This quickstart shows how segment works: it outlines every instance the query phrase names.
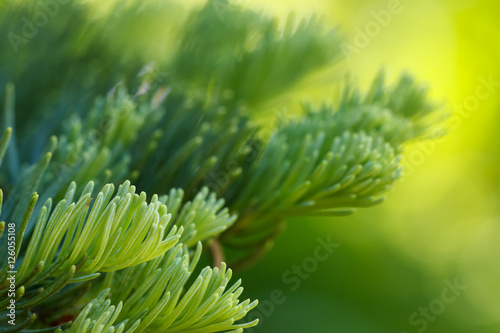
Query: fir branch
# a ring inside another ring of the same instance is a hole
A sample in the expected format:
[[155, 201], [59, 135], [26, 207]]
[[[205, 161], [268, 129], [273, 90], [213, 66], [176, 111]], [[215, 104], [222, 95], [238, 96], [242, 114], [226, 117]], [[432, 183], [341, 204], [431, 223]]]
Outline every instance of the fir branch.
[[336, 30], [327, 30], [321, 20], [314, 17], [298, 21], [293, 14], [289, 16], [283, 31], [279, 30], [276, 19], [267, 17], [262, 13], [246, 10], [236, 5], [232, 6], [231, 15], [226, 15], [222, 21], [214, 7], [210, 2], [198, 12], [194, 12], [187, 22], [185, 32], [173, 62], [173, 77], [203, 87], [208, 85], [212, 80], [222, 96], [228, 98], [220, 102], [232, 106], [242, 104], [256, 107], [270, 101], [286, 91], [290, 90], [305, 77], [314, 71], [335, 63], [339, 60], [340, 50], [339, 46], [340, 36]]
[[204, 187], [195, 197], [192, 201], [185, 203], [181, 209], [179, 203], [182, 202], [184, 193], [180, 190], [173, 189], [168, 196], [164, 199], [167, 205], [173, 207], [172, 213], [176, 225], [184, 229], [180, 242], [188, 246], [196, 245], [200, 241], [204, 241], [218, 235], [230, 227], [236, 220], [236, 216], [230, 215], [227, 208], [223, 209], [225, 201], [222, 199], [217, 199], [215, 193], [209, 193], [208, 187]]
[[[47, 201], [38, 217], [32, 238], [27, 248], [25, 257], [18, 270], [18, 274], [22, 276], [32, 270], [38, 262], [43, 262], [46, 270], [60, 260], [64, 261], [63, 267], [76, 263], [82, 256], [87, 255], [86, 263], [79, 269], [78, 276], [120, 269], [154, 259], [176, 244], [183, 230], [175, 226], [168, 228], [170, 216], [165, 205], [161, 204], [156, 196], [151, 199], [151, 203], [147, 204], [145, 192], [140, 195], [135, 193], [135, 187], [126, 182], [120, 186], [113, 198], [114, 185], [106, 185], [97, 196], [91, 210], [89, 206], [94, 186], [92, 182], [86, 186], [77, 202], [73, 202], [77, 184], [72, 184], [63, 200], [51, 211], [51, 200]], [[166, 232], [167, 227], [170, 231]]]
[[0, 167], [1, 165], [7, 149], [12, 133], [12, 128], [10, 127], [8, 127], [4, 132], [0, 140]]
[[406, 75], [393, 88], [385, 86], [382, 72], [375, 80], [369, 92], [364, 97], [349, 84], [344, 91], [343, 97], [336, 108], [325, 106], [318, 110], [306, 105], [304, 116], [280, 124], [268, 141], [262, 144], [263, 148], [256, 152], [257, 157], [250, 166], [246, 168], [240, 180], [224, 194], [230, 207], [236, 210], [241, 217], [234, 226], [223, 235], [224, 244], [234, 249], [245, 247], [249, 256], [256, 259], [262, 255], [261, 249], [268, 248], [282, 228], [282, 221], [295, 216], [342, 216], [352, 214], [355, 207], [369, 207], [385, 201], [383, 194], [392, 188], [401, 175], [400, 155], [406, 142], [427, 138], [432, 134], [430, 125], [435, 117], [435, 106], [427, 101], [425, 88]]
[[[186, 16], [154, 1], [113, 7], [111, 12], [120, 11], [120, 15], [96, 14], [90, 4], [78, 2], [62, 6], [46, 27], [26, 45], [12, 45], [11, 39], [0, 39], [0, 85], [5, 87], [0, 140], [0, 220], [16, 224], [17, 283], [14, 294], [23, 321], [8, 330], [31, 332], [239, 332], [258, 323], [242, 319], [258, 303], [241, 300], [240, 280], [230, 285], [231, 272], [217, 255], [218, 268], [195, 269], [202, 254], [202, 243], [219, 245], [214, 253], [228, 252], [230, 262], [243, 267], [262, 257], [270, 249], [289, 218], [297, 216], [341, 216], [353, 213], [354, 208], [378, 205], [400, 177], [400, 156], [407, 142], [429, 138], [441, 116], [427, 99], [427, 89], [406, 74], [394, 86], [386, 85], [382, 72], [365, 95], [349, 82], [340, 99], [319, 108], [305, 104], [303, 114], [272, 129], [268, 140], [260, 140], [263, 129], [254, 122], [254, 114], [278, 97], [291, 92], [307, 75], [337, 63], [340, 47], [338, 30], [329, 30], [315, 17], [298, 21], [291, 15], [281, 31], [273, 18], [237, 7], [222, 20], [210, 3]], [[8, 11], [0, 10], [0, 31], [20, 31], [23, 17], [32, 17], [34, 8], [29, 1], [10, 2]], [[144, 24], [152, 27], [149, 40], [131, 45], [128, 37], [102, 33], [109, 25], [120, 31], [143, 31]], [[1, 269], [0, 274], [0, 294], [3, 298], [9, 290], [6, 279], [6, 222], [0, 222]], [[152, 40], [162, 41], [169, 54], [151, 53]], [[162, 29], [176, 31], [167, 45]], [[0, 301], [0, 313], [4, 315], [9, 298]], [[155, 193], [148, 202], [145, 192]], [[94, 188], [103, 188], [94, 196]]]
[[[110, 319], [112, 313], [121, 312], [115, 316], [116, 327], [131, 332], [223, 332], [230, 330], [241, 332], [242, 328], [255, 326], [258, 322], [236, 323], [258, 304], [247, 300], [241, 303], [238, 299], [243, 290], [240, 286], [241, 280], [229, 286], [232, 274], [223, 262], [221, 269], [205, 267], [189, 287], [185, 286], [194, 269], [201, 254], [201, 243], [200, 242], [191, 257], [180, 244], [170, 250], [163, 256], [152, 261], [114, 273], [112, 277], [106, 284], [111, 288], [105, 290], [96, 300], [91, 302], [80, 314], [69, 332], [90, 332], [91, 328], [97, 326], [99, 321], [105, 321], [108, 328], [114, 323]], [[117, 300], [121, 300], [116, 308], [109, 306]], [[111, 301], [102, 302], [109, 292]], [[98, 312], [90, 313], [91, 308], [99, 309]], [[131, 282], [127, 279], [134, 277]], [[86, 323], [87, 327], [82, 326]]]

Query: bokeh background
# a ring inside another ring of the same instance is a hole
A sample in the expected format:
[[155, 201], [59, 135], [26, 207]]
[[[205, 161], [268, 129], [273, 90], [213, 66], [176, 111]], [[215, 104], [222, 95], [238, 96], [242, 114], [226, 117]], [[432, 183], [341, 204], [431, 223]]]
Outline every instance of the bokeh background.
[[[352, 55], [344, 64], [362, 84], [366, 84], [382, 66], [394, 77], [403, 71], [410, 71], [428, 83], [434, 99], [443, 103], [443, 109], [451, 113], [445, 138], [410, 147], [405, 153], [406, 177], [388, 196], [387, 203], [367, 210], [359, 210], [354, 216], [335, 219], [299, 219], [293, 220], [270, 254], [261, 262], [243, 275], [247, 293], [262, 300], [272, 299], [272, 290], [278, 289], [284, 292], [285, 301], [272, 309], [260, 308], [259, 316], [264, 319], [255, 332], [437, 332], [500, 332], [500, 217], [499, 192], [500, 148], [498, 134], [500, 115], [500, 86], [496, 86], [488, 97], [473, 101], [482, 78], [500, 82], [500, 5], [498, 1], [476, 0], [401, 0], [402, 11], [391, 19], [361, 52]], [[340, 1], [253, 1], [254, 5], [283, 16], [291, 10], [301, 15], [322, 14], [332, 26], [339, 25], [352, 45], [357, 33], [373, 20], [372, 11], [378, 12], [388, 8], [390, 1], [366, 0]], [[285, 272], [312, 255], [319, 235], [330, 237], [341, 246], [294, 291], [282, 278]], [[447, 281], [456, 281], [468, 287], [452, 302], [431, 321], [412, 325], [409, 316], [439, 299]], [[328, 95], [328, 87], [311, 95]]]
[[[260, 299], [264, 307], [260, 307], [251, 315], [262, 320], [252, 332], [321, 332], [402, 333], [425, 332], [434, 333], [463, 332], [500, 333], [500, 146], [497, 134], [500, 121], [500, 3], [496, 0], [399, 0], [398, 14], [392, 14], [387, 23], [364, 44], [333, 68], [323, 70], [301, 84], [276, 104], [293, 114], [302, 101], [318, 102], [336, 99], [338, 73], [350, 72], [354, 80], [365, 88], [382, 67], [393, 80], [407, 70], [429, 85], [432, 97], [449, 116], [446, 137], [407, 147], [404, 158], [406, 169], [404, 178], [388, 196], [387, 203], [341, 218], [293, 219], [268, 255], [254, 267], [236, 274], [244, 280], [245, 296]], [[232, 0], [235, 5], [247, 6], [277, 17], [282, 24], [291, 12], [300, 17], [321, 16], [329, 27], [339, 27], [349, 45], [355, 46], [359, 33], [375, 21], [374, 13], [386, 12], [393, 4], [393, 0]], [[119, 49], [123, 59], [141, 53], [145, 61], [169, 55], [169, 39], [176, 40], [175, 21], [182, 21], [188, 9], [204, 4], [206, 0], [186, 0], [171, 5], [168, 17], [162, 17], [164, 11], [151, 12], [149, 19], [131, 17], [129, 26], [117, 25], [111, 19], [102, 35], [113, 31], [113, 44], [104, 53]], [[318, 236], [341, 245], [292, 291], [290, 283], [283, 279], [286, 273], [312, 256], [319, 243]], [[409, 319], [414, 313], [439, 303], [448, 282], [468, 287], [429, 320], [416, 324]], [[93, 4], [96, 17], [107, 15], [105, 10], [114, 10], [113, 15], [121, 15], [114, 3], [123, 1], [86, 0]], [[272, 104], [261, 114], [277, 114]], [[265, 302], [276, 299], [276, 291], [280, 292], [279, 302]], [[484, 80], [494, 82], [484, 87]]]

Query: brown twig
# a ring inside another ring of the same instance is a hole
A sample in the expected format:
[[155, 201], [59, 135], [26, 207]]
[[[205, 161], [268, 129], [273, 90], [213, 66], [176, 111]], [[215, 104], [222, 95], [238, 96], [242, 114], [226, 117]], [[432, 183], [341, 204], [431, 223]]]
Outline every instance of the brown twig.
[[213, 263], [214, 267], [222, 268], [221, 267], [222, 262], [225, 262], [225, 254], [221, 244], [220, 243], [218, 239], [213, 239], [210, 243], [210, 249], [212, 256]]

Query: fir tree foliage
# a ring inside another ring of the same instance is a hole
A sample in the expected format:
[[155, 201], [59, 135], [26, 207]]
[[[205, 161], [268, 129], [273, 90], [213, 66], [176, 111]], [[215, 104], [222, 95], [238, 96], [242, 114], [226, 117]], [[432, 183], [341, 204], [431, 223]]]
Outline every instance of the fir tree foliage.
[[[427, 89], [406, 74], [394, 85], [386, 83], [382, 72], [367, 92], [360, 92], [352, 82], [344, 81], [341, 99], [320, 107], [304, 104], [301, 116], [281, 122], [267, 139], [262, 137], [263, 123], [256, 120], [280, 97], [290, 93], [310, 74], [339, 63], [341, 35], [316, 18], [297, 20], [292, 14], [282, 29], [274, 18], [238, 6], [222, 18], [212, 2], [186, 14], [173, 2], [133, 2], [121, 2], [108, 13], [97, 15], [91, 4], [80, 2], [58, 6], [58, 13], [32, 37], [12, 45], [12, 39], [0, 39], [0, 83], [5, 89], [0, 95], [4, 103], [0, 120], [0, 325], [0, 332], [240, 332], [258, 323], [244, 318], [258, 301], [240, 300], [243, 291], [240, 280], [231, 282], [231, 267], [248, 266], [263, 256], [283, 229], [287, 219], [298, 216], [341, 216], [353, 213], [355, 208], [378, 205], [401, 176], [401, 155], [407, 142], [429, 138], [437, 121], [436, 106], [427, 100]], [[10, 1], [0, 9], [0, 32], [22, 35], [24, 18], [41, 9], [27, 1]], [[147, 42], [131, 43], [110, 31], [136, 31], [147, 28], [152, 41], [162, 41], [168, 53], [152, 56]], [[16, 285], [10, 294], [8, 256], [15, 254]], [[16, 298], [16, 325], [7, 324], [8, 304]], [[12, 222], [16, 241], [12, 252], [7, 245]], [[205, 257], [214, 257], [214, 267], [198, 267]], [[157, 30], [161, 28], [174, 33], [168, 40]], [[55, 45], [50, 50], [41, 45]]]

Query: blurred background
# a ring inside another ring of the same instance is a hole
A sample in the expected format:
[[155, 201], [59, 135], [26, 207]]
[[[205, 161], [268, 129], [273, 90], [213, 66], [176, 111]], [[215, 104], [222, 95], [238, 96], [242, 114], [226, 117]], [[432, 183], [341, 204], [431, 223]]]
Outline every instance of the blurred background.
[[[335, 219], [294, 220], [266, 258], [243, 275], [246, 291], [262, 300], [273, 300], [273, 289], [282, 290], [284, 295], [274, 307], [261, 306], [259, 316], [263, 320], [255, 332], [437, 332], [500, 332], [500, 215], [499, 194], [500, 146], [497, 132], [500, 121], [500, 84], [482, 97], [484, 81], [500, 82], [500, 47], [498, 40], [500, 33], [500, 5], [497, 1], [477, 0], [401, 0], [399, 10], [379, 32], [374, 28], [368, 42], [351, 55], [345, 64], [361, 83], [367, 83], [382, 66], [395, 77], [402, 71], [410, 71], [428, 83], [435, 100], [443, 102], [443, 107], [452, 112], [448, 122], [448, 133], [446, 138], [411, 147], [405, 152], [406, 176], [388, 196], [387, 202], [378, 207], [358, 211], [354, 216]], [[359, 30], [364, 31], [381, 11], [389, 9], [392, 2], [375, 0], [327, 1], [312, 0], [307, 2], [299, 1], [251, 2], [281, 16], [291, 10], [303, 14], [322, 13], [331, 25], [339, 25], [351, 46], [356, 46]], [[317, 236], [328, 237], [341, 246], [292, 292], [294, 285], [283, 280], [283, 274], [313, 255], [318, 244]], [[447, 281], [453, 283], [457, 281], [466, 289], [450, 303], [440, 302]], [[429, 309], [428, 319], [419, 311]]]
[[[260, 325], [249, 332], [328, 332], [396, 333], [500, 332], [500, 149], [497, 126], [500, 122], [500, 22], [500, 4], [495, 0], [308, 0], [231, 0], [233, 5], [249, 7], [277, 17], [282, 26], [291, 12], [298, 17], [321, 16], [330, 28], [338, 27], [345, 37], [342, 61], [333, 68], [327, 68], [307, 79], [279, 101], [262, 107], [274, 115], [284, 111], [296, 113], [301, 102], [335, 101], [339, 86], [332, 84], [339, 72], [350, 72], [353, 79], [365, 88], [382, 67], [393, 80], [406, 70], [428, 84], [433, 99], [442, 104], [442, 109], [449, 112], [446, 137], [407, 147], [404, 157], [405, 175], [383, 205], [359, 211], [353, 216], [340, 218], [295, 219], [291, 221], [271, 252], [254, 267], [238, 273], [245, 287], [244, 296], [261, 300], [261, 305], [250, 315], [261, 320]], [[175, 43], [177, 23], [185, 18], [189, 9], [207, 3], [201, 0], [168, 3], [167, 9], [130, 17], [129, 24], [111, 18], [121, 14], [115, 2], [126, 4], [133, 1], [112, 1], [88, 0], [96, 18], [105, 17], [107, 10], [113, 10], [113, 16], [104, 24], [81, 32], [81, 39], [75, 39], [75, 49], [86, 51], [83, 35], [96, 34], [96, 52], [111, 63], [80, 57], [82, 72], [51, 73], [39, 67], [35, 56], [29, 74], [55, 85], [65, 75], [77, 78], [92, 64], [102, 76], [116, 77], [122, 68], [116, 56], [124, 63], [129, 59], [140, 58], [140, 64], [169, 55], [170, 40]], [[339, 245], [323, 262], [313, 259], [317, 248], [329, 240]], [[50, 45], [42, 45], [43, 38], [37, 37], [27, 45], [41, 55], [51, 53]], [[98, 84], [81, 80], [74, 88], [82, 102], [80, 111], [85, 109], [84, 87]], [[62, 105], [64, 100], [76, 100], [70, 93], [60, 97], [55, 89], [52, 98]], [[23, 73], [25, 51], [16, 56], [19, 68], [8, 68]], [[217, 7], [222, 17], [232, 14], [231, 7]], [[74, 25], [80, 18], [67, 17], [60, 24]], [[3, 40], [0, 56], [7, 55], [8, 40]], [[19, 95], [34, 88], [17, 84]], [[29, 96], [23, 104], [27, 110], [35, 97]], [[55, 23], [49, 23], [40, 36], [54, 28]], [[102, 93], [110, 89], [103, 79]]]

